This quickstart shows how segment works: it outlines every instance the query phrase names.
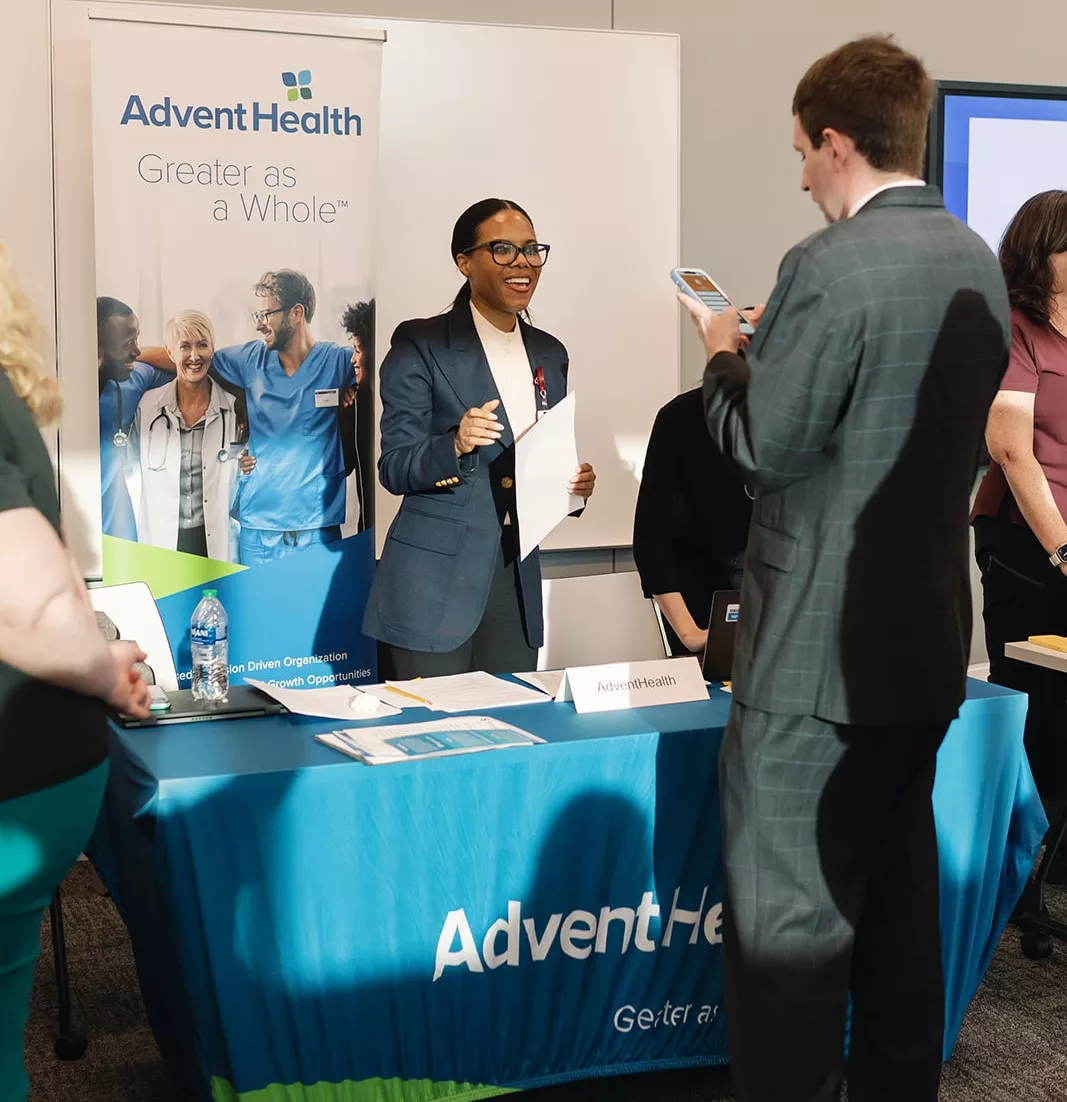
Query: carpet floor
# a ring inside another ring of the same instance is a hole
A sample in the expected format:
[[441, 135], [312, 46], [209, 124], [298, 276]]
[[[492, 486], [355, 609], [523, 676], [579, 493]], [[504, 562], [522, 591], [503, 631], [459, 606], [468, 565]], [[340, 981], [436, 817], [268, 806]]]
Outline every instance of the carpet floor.
[[[147, 1022], [138, 988], [129, 938], [110, 899], [94, 892], [89, 869], [84, 861], [73, 868], [64, 888], [64, 911], [76, 1014], [91, 1039], [83, 1059], [65, 1064], [53, 1056], [56, 1009], [52, 956], [47, 921], [42, 928], [42, 947], [27, 1032], [27, 1064], [32, 1084], [30, 1102], [185, 1102], [170, 1083]], [[1067, 1102], [1067, 944], [1058, 943], [1052, 958], [1034, 963], [1021, 956], [1017, 929], [1009, 926], [967, 1016], [953, 1059], [943, 1070], [941, 1102]], [[590, 1081], [527, 1093], [528, 1102], [723, 1102], [733, 1097], [727, 1073], [702, 1069]], [[1053, 889], [1048, 902], [1053, 913], [1067, 918], [1067, 893]]]

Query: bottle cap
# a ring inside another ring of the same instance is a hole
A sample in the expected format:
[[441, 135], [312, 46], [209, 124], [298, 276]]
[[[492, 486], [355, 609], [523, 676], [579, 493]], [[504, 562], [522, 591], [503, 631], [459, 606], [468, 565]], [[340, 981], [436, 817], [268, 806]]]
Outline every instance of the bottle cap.
[[204, 589], [202, 592], [203, 597], [208, 598], [213, 598], [217, 596], [217, 589]]

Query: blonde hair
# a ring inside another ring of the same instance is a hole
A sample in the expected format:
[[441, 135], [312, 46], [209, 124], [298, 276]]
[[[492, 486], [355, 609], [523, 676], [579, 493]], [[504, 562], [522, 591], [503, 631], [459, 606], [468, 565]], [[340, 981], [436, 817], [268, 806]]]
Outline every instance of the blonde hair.
[[47, 372], [43, 354], [44, 336], [35, 311], [19, 283], [5, 248], [0, 244], [0, 368], [7, 376], [15, 393], [25, 404], [37, 424], [43, 426], [53, 422], [59, 415], [62, 403], [59, 385], [55, 376]]
[[214, 349], [215, 345], [215, 336], [212, 322], [204, 313], [194, 310], [187, 310], [179, 313], [166, 322], [164, 333], [167, 350], [173, 349], [182, 337], [190, 337], [207, 339]]

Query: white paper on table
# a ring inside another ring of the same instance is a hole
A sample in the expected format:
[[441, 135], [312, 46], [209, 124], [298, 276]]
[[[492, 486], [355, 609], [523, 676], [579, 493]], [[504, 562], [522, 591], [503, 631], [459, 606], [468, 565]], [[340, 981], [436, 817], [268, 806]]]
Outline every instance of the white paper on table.
[[408, 681], [389, 681], [386, 686], [395, 686], [404, 692], [423, 698], [434, 711], [454, 713], [546, 702], [542, 693], [482, 671], [427, 678]]
[[[542, 743], [543, 739], [494, 718], [485, 716], [473, 716], [410, 724], [342, 730], [314, 736], [318, 741], [371, 765], [409, 761], [419, 758], [433, 758], [520, 746], [529, 746]], [[451, 733], [466, 737], [459, 745], [449, 746]], [[410, 740], [404, 749], [397, 742]]]
[[515, 488], [521, 559], [525, 559], [563, 520], [585, 504], [583, 498], [567, 493], [567, 487], [579, 465], [575, 432], [575, 393], [571, 392], [542, 416], [517, 439], [515, 445]]
[[564, 676], [565, 671], [542, 671], [527, 673], [515, 673], [515, 677], [539, 689], [554, 699], [557, 695]]
[[[350, 685], [338, 685], [321, 688], [299, 690], [279, 687], [262, 681], [245, 678], [246, 683], [267, 694], [287, 708], [291, 713], [309, 716], [356, 721], [367, 719], [379, 719], [400, 714], [400, 710]], [[357, 712], [353, 705], [353, 701], [369, 695], [378, 705], [373, 711], [365, 713]]]
[[382, 703], [402, 710], [412, 708], [425, 708], [429, 707], [429, 702], [403, 695], [390, 689], [389, 685], [382, 684], [366, 685], [359, 686], [364, 693], [377, 697]]

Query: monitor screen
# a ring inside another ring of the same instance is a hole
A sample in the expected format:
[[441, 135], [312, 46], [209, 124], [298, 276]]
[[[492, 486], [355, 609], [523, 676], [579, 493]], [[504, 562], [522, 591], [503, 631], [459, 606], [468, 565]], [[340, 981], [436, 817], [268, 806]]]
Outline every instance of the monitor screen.
[[939, 84], [930, 130], [927, 179], [942, 188], [947, 209], [974, 229], [995, 252], [1005, 228], [1023, 203], [1034, 194], [1050, 189], [1067, 189], [1067, 88], [1011, 85], [943, 82]]

